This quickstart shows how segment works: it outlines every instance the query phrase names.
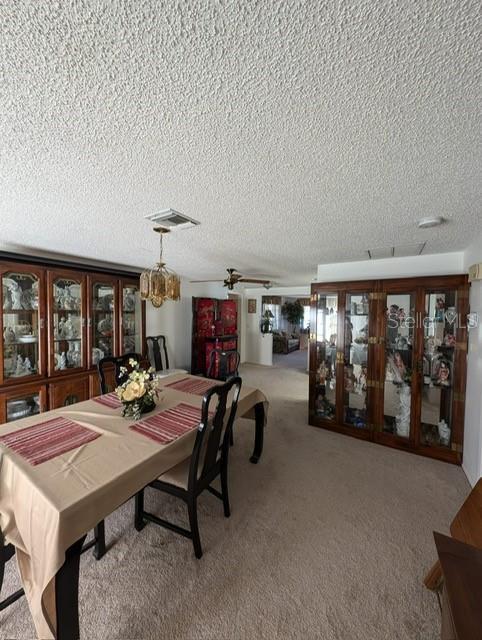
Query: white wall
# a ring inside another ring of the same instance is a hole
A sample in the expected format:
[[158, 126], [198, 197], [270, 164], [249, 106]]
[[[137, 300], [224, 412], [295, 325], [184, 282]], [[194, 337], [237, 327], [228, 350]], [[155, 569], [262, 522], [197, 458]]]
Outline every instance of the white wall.
[[[264, 338], [260, 330], [260, 324], [262, 308], [262, 296], [282, 296], [305, 297], [310, 295], [310, 285], [306, 286], [288, 287], [273, 287], [268, 290], [264, 288], [247, 288], [243, 290], [244, 298], [243, 311], [245, 331], [245, 342], [244, 349], [241, 354], [241, 360], [244, 361], [257, 364], [272, 365], [272, 337]], [[256, 299], [256, 313], [250, 315], [247, 311], [247, 299]]]
[[181, 283], [181, 300], [177, 302], [169, 301], [164, 303], [162, 307], [158, 309], [154, 308], [148, 301], [146, 305], [146, 329], [147, 335], [153, 335], [162, 334], [166, 336], [171, 368], [177, 367], [190, 370], [191, 362], [192, 316], [192, 297], [211, 297], [220, 299], [227, 298], [227, 289], [220, 283], [211, 283], [193, 284], [183, 279]]
[[359, 261], [318, 265], [317, 282], [331, 282], [340, 281], [410, 277], [437, 275], [448, 275], [464, 273], [464, 252], [452, 252], [452, 253], [425, 255], [409, 257]]
[[[482, 475], [482, 325], [469, 330], [468, 368], [467, 379], [464, 439], [463, 467], [472, 487]], [[465, 251], [464, 264], [466, 271], [473, 264], [482, 262], [482, 235]], [[482, 321], [482, 280], [471, 283], [470, 300], [470, 311], [478, 314]]]

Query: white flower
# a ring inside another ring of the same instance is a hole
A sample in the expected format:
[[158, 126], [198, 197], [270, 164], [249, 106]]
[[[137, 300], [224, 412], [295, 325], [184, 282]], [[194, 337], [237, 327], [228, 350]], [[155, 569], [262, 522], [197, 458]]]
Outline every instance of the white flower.
[[122, 395], [122, 400], [129, 402], [142, 397], [146, 393], [146, 389], [144, 384], [133, 381], [128, 383], [125, 388]]

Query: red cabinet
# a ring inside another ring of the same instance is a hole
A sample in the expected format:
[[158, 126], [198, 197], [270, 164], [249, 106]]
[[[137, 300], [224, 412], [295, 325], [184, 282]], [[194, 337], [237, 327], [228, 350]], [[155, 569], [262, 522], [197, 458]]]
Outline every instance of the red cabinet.
[[192, 341], [192, 352], [191, 373], [196, 374], [206, 375], [210, 361], [210, 355], [213, 349], [237, 350], [238, 339], [237, 332], [237, 310], [236, 301], [210, 298], [193, 298], [192, 304], [193, 314]]

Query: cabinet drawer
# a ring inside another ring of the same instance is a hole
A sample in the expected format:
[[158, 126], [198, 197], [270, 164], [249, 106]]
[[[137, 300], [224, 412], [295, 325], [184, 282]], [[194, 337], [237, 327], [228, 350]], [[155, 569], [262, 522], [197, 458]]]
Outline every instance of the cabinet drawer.
[[54, 409], [73, 404], [89, 399], [89, 377], [85, 375], [52, 383], [49, 386], [49, 391], [50, 409]]

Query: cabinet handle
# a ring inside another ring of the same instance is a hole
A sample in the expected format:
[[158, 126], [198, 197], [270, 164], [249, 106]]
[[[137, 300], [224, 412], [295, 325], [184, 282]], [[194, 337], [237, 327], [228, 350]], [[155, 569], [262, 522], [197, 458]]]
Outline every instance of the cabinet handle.
[[39, 323], [40, 329], [44, 329], [45, 325], [45, 321], [44, 318], [40, 318]]
[[89, 329], [92, 325], [92, 319], [90, 316], [87, 321], [87, 322]]

